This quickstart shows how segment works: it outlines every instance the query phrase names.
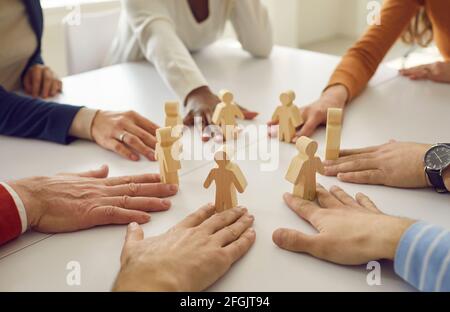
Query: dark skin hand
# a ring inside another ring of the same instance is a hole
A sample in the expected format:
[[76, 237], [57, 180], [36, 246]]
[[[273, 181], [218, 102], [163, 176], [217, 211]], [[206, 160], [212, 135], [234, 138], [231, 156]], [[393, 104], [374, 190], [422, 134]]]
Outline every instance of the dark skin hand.
[[[212, 125], [212, 118], [215, 108], [221, 101], [218, 96], [213, 93], [207, 86], [203, 86], [193, 91], [187, 96], [185, 104], [187, 112], [188, 112], [183, 121], [186, 126], [190, 126], [194, 125], [195, 117], [201, 117], [202, 123], [202, 130], [204, 130], [207, 126]], [[239, 107], [243, 113], [246, 120], [251, 120], [255, 118], [258, 114], [257, 112], [253, 112], [239, 106]], [[207, 142], [213, 135], [212, 133], [204, 133], [202, 139]]]
[[209, 0], [188, 0], [191, 10], [197, 22], [200, 23], [206, 20], [209, 16]]

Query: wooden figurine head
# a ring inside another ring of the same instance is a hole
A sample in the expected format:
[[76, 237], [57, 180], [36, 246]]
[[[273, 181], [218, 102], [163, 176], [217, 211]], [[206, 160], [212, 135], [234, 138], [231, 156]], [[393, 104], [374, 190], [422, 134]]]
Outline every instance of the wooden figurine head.
[[165, 112], [167, 116], [178, 116], [179, 114], [179, 103], [177, 102], [166, 102], [165, 105]]
[[296, 97], [296, 96], [295, 92], [290, 90], [290, 91], [283, 92], [280, 96], [280, 100], [283, 106], [288, 106], [292, 105]]
[[229, 164], [231, 160], [227, 152], [223, 150], [222, 150], [215, 152], [214, 158], [219, 167], [225, 167]]
[[308, 158], [313, 158], [318, 148], [318, 143], [309, 138], [305, 136], [301, 136], [298, 140], [297, 139], [296, 146], [300, 153], [301, 153], [308, 156]]
[[163, 127], [165, 128], [160, 128], [156, 130], [157, 142], [163, 146], [169, 146], [173, 144], [174, 142], [178, 140], [178, 137], [174, 136], [172, 136], [172, 131], [174, 130], [170, 127]]
[[230, 91], [226, 90], [222, 90], [221, 92], [220, 90], [220, 97], [221, 101], [227, 105], [233, 104], [232, 103], [234, 99], [234, 96]]

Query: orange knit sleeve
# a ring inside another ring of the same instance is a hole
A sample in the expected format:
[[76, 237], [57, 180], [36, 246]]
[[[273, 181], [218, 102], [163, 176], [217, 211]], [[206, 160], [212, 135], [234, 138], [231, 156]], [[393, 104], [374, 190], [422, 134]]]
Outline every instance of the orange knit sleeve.
[[410, 21], [415, 15], [420, 6], [419, 0], [386, 0], [382, 6], [381, 15], [381, 24], [371, 26], [362, 37], [347, 52], [333, 74], [328, 84], [327, 88], [333, 85], [340, 84], [344, 85], [348, 90], [350, 94], [349, 99], [356, 97], [365, 87], [389, 50], [401, 35]]

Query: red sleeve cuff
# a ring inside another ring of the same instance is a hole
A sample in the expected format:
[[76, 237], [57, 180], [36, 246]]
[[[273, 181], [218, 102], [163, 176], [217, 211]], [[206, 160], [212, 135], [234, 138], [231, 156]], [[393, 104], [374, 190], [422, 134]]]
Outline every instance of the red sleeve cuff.
[[21, 235], [22, 230], [22, 226], [20, 216], [17, 208], [13, 198], [9, 192], [0, 184], [0, 245], [1, 245]]

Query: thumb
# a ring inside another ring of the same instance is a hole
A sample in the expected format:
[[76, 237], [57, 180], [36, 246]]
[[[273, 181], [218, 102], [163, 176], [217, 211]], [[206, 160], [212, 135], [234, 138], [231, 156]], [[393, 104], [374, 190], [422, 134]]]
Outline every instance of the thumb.
[[128, 225], [125, 240], [125, 242], [123, 246], [120, 258], [121, 263], [122, 267], [127, 261], [127, 259], [129, 255], [129, 248], [126, 247], [132, 242], [143, 240], [144, 236], [143, 230], [142, 229], [140, 225], [135, 222], [133, 222]]
[[303, 125], [298, 133], [298, 137], [304, 136], [311, 137], [314, 132], [319, 125], [326, 121], [326, 117], [324, 118], [322, 114], [317, 114], [317, 113], [308, 116], [304, 125]]
[[81, 177], [94, 178], [106, 178], [108, 175], [109, 171], [109, 167], [107, 165], [103, 165], [98, 169], [80, 173], [74, 175]]
[[125, 240], [125, 244], [127, 244], [131, 242], [143, 240], [144, 238], [144, 233], [141, 226], [137, 223], [135, 222], [133, 222], [129, 224], [127, 228], [127, 232]]
[[274, 243], [279, 247], [286, 250], [297, 252], [302, 252], [311, 254], [314, 246], [315, 241], [315, 237], [299, 232], [295, 230], [287, 229], [277, 229], [273, 234], [272, 238]]

